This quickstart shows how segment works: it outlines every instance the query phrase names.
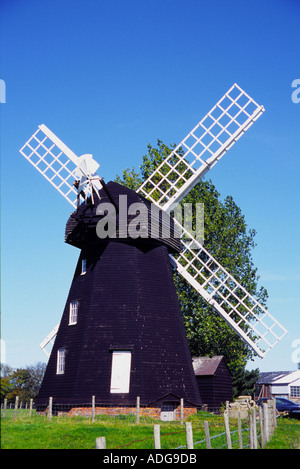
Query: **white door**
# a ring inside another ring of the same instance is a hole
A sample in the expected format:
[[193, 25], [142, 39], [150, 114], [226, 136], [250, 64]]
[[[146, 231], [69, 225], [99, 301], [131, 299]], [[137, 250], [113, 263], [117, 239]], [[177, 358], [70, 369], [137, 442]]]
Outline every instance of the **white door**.
[[131, 351], [114, 351], [112, 354], [112, 363], [111, 378], [110, 393], [129, 393], [130, 382], [131, 360]]

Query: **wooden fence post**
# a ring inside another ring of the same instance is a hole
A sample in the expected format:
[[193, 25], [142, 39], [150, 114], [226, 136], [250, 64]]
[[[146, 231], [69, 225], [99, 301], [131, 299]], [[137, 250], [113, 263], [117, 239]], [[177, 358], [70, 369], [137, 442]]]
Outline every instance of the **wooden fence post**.
[[277, 426], [276, 408], [276, 400], [274, 397], [273, 402], [273, 407], [274, 423], [274, 428], [278, 427]]
[[228, 413], [224, 412], [224, 416], [223, 414], [224, 419], [225, 431], [226, 435], [227, 445], [228, 449], [232, 449], [231, 436], [230, 434], [229, 419]]
[[268, 414], [268, 407], [267, 403], [263, 403], [263, 434], [264, 444], [263, 446], [267, 445], [266, 444], [269, 440], [269, 433]]
[[273, 403], [271, 399], [267, 401], [268, 411], [268, 415], [269, 433], [269, 439], [273, 436], [274, 430], [274, 420]]
[[184, 400], [185, 399], [181, 398], [180, 403], [180, 424], [183, 425], [184, 421]]
[[14, 418], [15, 420], [17, 416], [18, 404], [19, 400], [19, 396], [16, 396], [15, 401], [15, 407], [14, 414]]
[[94, 422], [95, 418], [95, 397], [93, 394], [92, 399], [92, 422]]
[[140, 396], [137, 396], [136, 407], [136, 423], [139, 424], [140, 420]]
[[206, 447], [207, 449], [211, 449], [211, 442], [210, 437], [209, 426], [208, 421], [204, 421], [204, 429], [205, 433]]
[[271, 436], [273, 436], [275, 429], [277, 425], [276, 412], [276, 400], [274, 399], [272, 399], [268, 401], [270, 417], [269, 416], [271, 423]]
[[251, 410], [248, 411], [249, 419], [249, 448], [252, 449], [254, 448], [253, 441], [253, 419]]
[[187, 422], [185, 423], [186, 431], [186, 437], [187, 449], [193, 449], [194, 445], [193, 444], [193, 437], [192, 424], [191, 422]]
[[160, 425], [158, 424], [154, 424], [154, 448], [157, 449], [161, 449], [160, 432]]
[[264, 446], [264, 438], [263, 421], [262, 408], [263, 407], [259, 406], [259, 415], [260, 431], [260, 443], [262, 449]]
[[49, 397], [48, 415], [48, 420], [51, 421], [52, 417], [52, 408], [53, 398], [51, 397]]
[[238, 414], [238, 433], [239, 445], [239, 449], [243, 449], [243, 443], [242, 432], [241, 417], [241, 413], [239, 409]]
[[30, 418], [32, 414], [33, 404], [33, 400], [31, 397], [30, 401], [29, 416]]
[[95, 449], [106, 449], [106, 441], [105, 437], [97, 437], [95, 441]]
[[5, 397], [4, 401], [3, 412], [3, 419], [5, 416], [7, 405], [7, 400]]
[[256, 412], [255, 407], [253, 407], [252, 412], [252, 418], [253, 436], [253, 449], [257, 449], [257, 435], [256, 418]]

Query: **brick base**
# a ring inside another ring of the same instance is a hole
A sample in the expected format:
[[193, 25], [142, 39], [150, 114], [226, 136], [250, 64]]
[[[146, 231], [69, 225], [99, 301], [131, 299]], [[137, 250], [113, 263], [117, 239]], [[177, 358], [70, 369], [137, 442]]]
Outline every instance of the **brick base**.
[[[95, 407], [95, 415], [107, 415], [111, 416], [126, 415], [133, 414], [131, 415], [136, 415], [136, 407]], [[67, 412], [58, 412], [57, 415], [67, 415], [71, 417], [76, 416], [92, 417], [92, 407], [73, 407]], [[156, 419], [160, 419], [161, 415], [161, 407], [142, 407], [141, 405], [139, 413], [140, 416], [149, 417]], [[197, 413], [197, 407], [185, 407], [183, 411], [183, 417], [185, 420], [189, 416]], [[174, 410], [175, 416], [175, 420], [180, 420], [180, 405]]]

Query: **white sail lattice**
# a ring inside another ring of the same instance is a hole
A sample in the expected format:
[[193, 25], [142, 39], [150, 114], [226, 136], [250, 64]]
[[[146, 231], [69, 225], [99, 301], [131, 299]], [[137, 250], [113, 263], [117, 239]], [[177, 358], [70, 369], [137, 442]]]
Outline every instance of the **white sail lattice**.
[[283, 338], [287, 331], [268, 311], [264, 306], [258, 302], [210, 253], [181, 226], [180, 229], [184, 232], [181, 241], [183, 248], [182, 252], [176, 257], [170, 256], [172, 264], [191, 286], [201, 295], [256, 353], [261, 358]]
[[[258, 104], [235, 83], [208, 113], [156, 169], [141, 186], [137, 191], [165, 211], [170, 213], [185, 196], [225, 154], [232, 146], [251, 126], [264, 112], [264, 107]], [[262, 358], [288, 331], [228, 272], [221, 265], [182, 225], [177, 222], [178, 228], [183, 233], [182, 240], [183, 250], [177, 258], [171, 257], [172, 264], [178, 271], [195, 289], [230, 325], [249, 346]]]
[[140, 187], [138, 192], [168, 212], [172, 210], [174, 204], [180, 202], [184, 197], [197, 183], [222, 157], [229, 149], [262, 114], [265, 109], [259, 105], [235, 83], [208, 113], [176, 147], [170, 154], [154, 171]]
[[74, 208], [76, 208], [77, 195], [77, 191], [73, 184], [75, 177], [74, 175], [78, 165], [79, 159], [76, 154], [71, 151], [64, 143], [43, 124], [38, 126], [37, 130], [24, 145], [20, 150], [21, 154], [47, 179]]

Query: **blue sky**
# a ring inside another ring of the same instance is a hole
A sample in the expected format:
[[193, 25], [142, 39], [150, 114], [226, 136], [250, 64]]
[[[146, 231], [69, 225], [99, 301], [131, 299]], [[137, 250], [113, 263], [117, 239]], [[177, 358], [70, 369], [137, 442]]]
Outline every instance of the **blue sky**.
[[64, 229], [71, 207], [18, 152], [40, 123], [44, 123], [77, 154], [92, 153], [100, 165], [100, 172], [107, 182], [128, 167], [138, 168], [149, 141], [154, 146], [158, 137], [166, 143], [179, 143], [233, 83], [237, 83], [267, 110], [264, 114], [213, 169], [208, 176], [222, 196], [231, 195], [242, 210], [249, 227], [257, 230], [254, 261], [260, 275], [260, 282], [269, 292], [268, 309], [290, 332], [264, 359], [249, 363], [249, 368], [259, 367], [263, 371], [297, 369], [295, 357], [300, 362], [300, 253], [299, 246], [300, 104], [292, 102], [292, 81], [300, 78], [299, 56], [300, 2], [296, 0], [209, 1], [191, 0], [96, 1], [90, 0], [1, 0], [1, 78], [6, 83], [6, 102], [1, 104], [1, 192], [2, 294], [1, 337], [6, 347], [6, 362], [14, 367], [30, 365], [47, 359], [38, 345], [60, 320], [79, 253], [77, 249], [64, 243]]

